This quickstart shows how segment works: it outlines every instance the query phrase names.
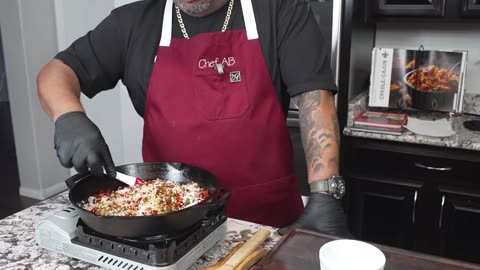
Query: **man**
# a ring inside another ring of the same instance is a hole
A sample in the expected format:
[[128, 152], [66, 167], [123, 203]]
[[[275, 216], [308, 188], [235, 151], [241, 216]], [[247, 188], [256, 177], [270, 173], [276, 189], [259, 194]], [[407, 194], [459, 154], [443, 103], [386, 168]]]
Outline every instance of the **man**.
[[[75, 167], [80, 173], [89, 170], [100, 176], [104, 168], [110, 176], [114, 176], [114, 165], [107, 146], [98, 128], [88, 119], [79, 100], [80, 92], [92, 97], [103, 90], [113, 88], [120, 79], [126, 86], [136, 110], [144, 119], [143, 156], [145, 162], [162, 161], [181, 162], [207, 169], [217, 176], [219, 183], [233, 192], [227, 207], [227, 214], [231, 217], [279, 227], [294, 223], [298, 226], [329, 233], [344, 234], [348, 232], [340, 200], [341, 192], [329, 190], [327, 184], [343, 184], [338, 177], [338, 162], [339, 134], [333, 96], [336, 90], [318, 28], [305, 1], [279, 0], [145, 0], [117, 8], [94, 30], [78, 40], [44, 67], [38, 76], [39, 96], [43, 107], [55, 122], [55, 147], [61, 163], [66, 167]], [[312, 193], [304, 212], [295, 177], [292, 149], [285, 121], [289, 95], [300, 108], [300, 121]]]

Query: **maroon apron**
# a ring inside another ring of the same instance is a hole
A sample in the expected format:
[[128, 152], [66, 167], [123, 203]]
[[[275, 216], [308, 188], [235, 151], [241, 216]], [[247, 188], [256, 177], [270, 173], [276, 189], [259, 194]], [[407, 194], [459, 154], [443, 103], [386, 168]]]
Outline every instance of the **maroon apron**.
[[[281, 227], [295, 222], [303, 210], [303, 206], [297, 184], [293, 162], [293, 154], [285, 119], [262, 54], [252, 7], [251, 0], [241, 0], [246, 30], [208, 33], [199, 34], [190, 39], [171, 39], [172, 15], [173, 0], [167, 0], [160, 44], [148, 89], [144, 119], [143, 156], [145, 162], [180, 162], [204, 168], [216, 176], [220, 184], [231, 191], [232, 195], [227, 205], [227, 213], [229, 217], [272, 226]], [[223, 64], [224, 73], [220, 74], [215, 64]]]

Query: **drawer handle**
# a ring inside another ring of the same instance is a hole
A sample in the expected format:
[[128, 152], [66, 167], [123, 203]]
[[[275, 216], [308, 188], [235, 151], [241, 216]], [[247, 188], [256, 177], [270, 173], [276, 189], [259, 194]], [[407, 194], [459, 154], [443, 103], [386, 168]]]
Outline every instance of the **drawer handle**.
[[442, 225], [443, 221], [443, 217], [444, 207], [446, 196], [444, 196], [446, 195], [442, 196], [441, 207], [440, 212], [439, 225], [439, 229], [442, 229], [443, 223]]
[[412, 223], [415, 224], [415, 218], [416, 208], [418, 193], [418, 191], [416, 191], [414, 195], [413, 213], [412, 214]]
[[430, 170], [439, 171], [452, 171], [453, 169], [453, 167], [434, 167], [425, 165], [418, 163], [414, 163], [415, 166], [419, 168]]

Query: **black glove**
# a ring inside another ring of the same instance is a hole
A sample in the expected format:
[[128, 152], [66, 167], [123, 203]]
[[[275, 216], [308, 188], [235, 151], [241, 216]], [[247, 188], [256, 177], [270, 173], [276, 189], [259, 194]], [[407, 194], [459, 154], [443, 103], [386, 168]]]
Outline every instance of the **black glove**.
[[95, 176], [103, 176], [103, 167], [108, 175], [112, 178], [116, 176], [115, 167], [108, 147], [98, 127], [82, 112], [70, 112], [62, 115], [55, 122], [55, 128], [54, 143], [57, 154], [61, 164], [66, 168], [70, 168], [74, 167], [79, 173], [85, 173], [90, 169]]
[[[332, 196], [320, 193], [311, 193], [309, 200], [305, 208], [303, 213], [293, 226], [299, 228], [316, 231], [327, 234], [334, 235], [346, 238], [353, 238], [348, 228], [347, 220], [342, 205], [341, 200], [336, 199]], [[282, 228], [277, 232], [282, 235], [287, 232], [289, 228]]]

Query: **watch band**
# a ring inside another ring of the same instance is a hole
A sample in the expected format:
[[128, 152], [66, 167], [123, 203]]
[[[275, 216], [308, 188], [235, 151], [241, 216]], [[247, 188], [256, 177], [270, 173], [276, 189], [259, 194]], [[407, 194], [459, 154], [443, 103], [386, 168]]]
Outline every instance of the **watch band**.
[[326, 180], [322, 180], [314, 182], [310, 184], [310, 192], [317, 193], [329, 193], [329, 183], [328, 179], [324, 179]]
[[345, 182], [341, 176], [333, 176], [327, 179], [314, 182], [310, 184], [310, 192], [313, 193], [323, 193], [331, 195], [335, 198], [338, 199], [342, 199], [345, 194], [346, 189], [345, 188]]

